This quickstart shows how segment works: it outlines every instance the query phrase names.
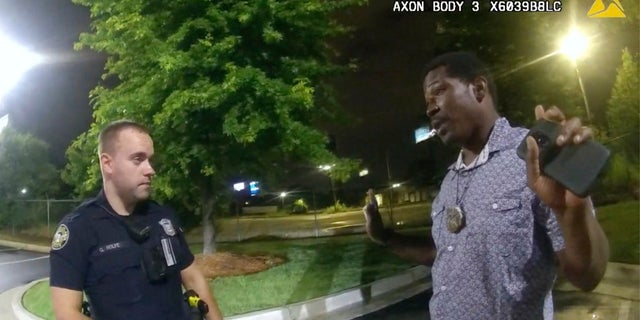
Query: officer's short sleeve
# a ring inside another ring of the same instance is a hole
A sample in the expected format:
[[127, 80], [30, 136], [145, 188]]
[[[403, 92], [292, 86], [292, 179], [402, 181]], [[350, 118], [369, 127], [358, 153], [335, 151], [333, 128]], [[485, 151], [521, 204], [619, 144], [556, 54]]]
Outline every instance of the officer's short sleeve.
[[75, 212], [68, 215], [61, 221], [54, 235], [51, 246], [50, 255], [50, 286], [55, 287], [59, 287], [81, 291], [83, 287], [88, 265], [88, 247], [87, 230], [83, 227], [83, 223], [77, 219], [79, 213]]
[[180, 265], [180, 269], [182, 270], [188, 267], [192, 264], [194, 260], [194, 256], [190, 250], [188, 246], [187, 242], [185, 238], [184, 233], [181, 227], [179, 229], [178, 235], [180, 244], [183, 249], [184, 254], [183, 257], [182, 262]]
[[195, 259], [189, 247], [185, 237], [184, 231], [175, 211], [171, 208], [169, 208], [172, 216], [170, 220], [174, 221], [176, 231], [176, 236], [178, 239], [180, 250], [179, 249], [180, 254], [179, 261], [179, 269], [182, 270], [188, 267], [192, 264]]

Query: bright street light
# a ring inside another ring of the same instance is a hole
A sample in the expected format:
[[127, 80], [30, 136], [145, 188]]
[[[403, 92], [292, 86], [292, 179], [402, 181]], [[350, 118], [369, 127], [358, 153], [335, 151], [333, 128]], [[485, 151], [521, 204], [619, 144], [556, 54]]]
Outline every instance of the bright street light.
[[567, 56], [574, 62], [578, 60], [582, 56], [586, 53], [589, 45], [589, 41], [587, 37], [579, 31], [577, 29], [573, 29], [562, 41], [560, 51]]
[[26, 195], [28, 191], [26, 187], [24, 189], [23, 187], [20, 191], [20, 192], [22, 195]]
[[359, 174], [360, 177], [363, 177], [369, 174], [369, 173], [368, 169], [364, 169], [360, 171]]
[[573, 29], [561, 42], [560, 52], [564, 54], [569, 58], [570, 58], [574, 66], [585, 106], [587, 120], [591, 120], [590, 110], [583, 83], [578, 67], [577, 60], [585, 54], [589, 46], [589, 40], [586, 36], [576, 29]]
[[331, 170], [334, 165], [332, 164], [330, 165], [322, 165], [318, 166], [318, 170], [319, 169], [322, 171], [327, 171]]
[[0, 61], [0, 100], [4, 96], [27, 70], [42, 62], [43, 58], [40, 56], [31, 52], [25, 48], [12, 41], [2, 34], [0, 33]]

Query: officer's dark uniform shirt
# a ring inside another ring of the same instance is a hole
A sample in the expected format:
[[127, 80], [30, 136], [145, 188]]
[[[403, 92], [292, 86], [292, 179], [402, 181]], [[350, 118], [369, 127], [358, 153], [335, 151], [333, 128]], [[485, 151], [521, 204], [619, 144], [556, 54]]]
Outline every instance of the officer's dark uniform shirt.
[[[85, 291], [91, 305], [91, 312], [94, 319], [114, 320], [123, 319], [169, 319], [173, 320], [190, 319], [183, 303], [180, 272], [193, 262], [194, 258], [188, 247], [173, 211], [152, 201], [137, 206], [131, 217], [119, 217], [109, 204], [102, 191], [96, 197], [84, 203], [71, 213], [63, 218], [54, 237], [50, 254], [50, 286]], [[161, 281], [150, 281], [146, 273], [150, 268], [143, 266], [143, 255], [151, 249], [162, 250], [162, 262], [165, 263], [167, 276]], [[136, 219], [137, 226], [149, 226], [151, 229], [149, 238], [141, 243], [136, 242], [127, 230], [126, 218]]]

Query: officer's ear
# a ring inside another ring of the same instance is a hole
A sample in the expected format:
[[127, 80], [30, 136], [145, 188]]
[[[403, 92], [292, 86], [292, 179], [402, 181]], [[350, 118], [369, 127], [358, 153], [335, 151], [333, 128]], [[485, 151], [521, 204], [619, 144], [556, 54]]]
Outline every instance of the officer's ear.
[[109, 154], [105, 153], [101, 153], [99, 158], [101, 170], [105, 173], [111, 173], [112, 171], [112, 166], [113, 160]]
[[476, 101], [480, 103], [485, 97], [487, 93], [487, 87], [488, 87], [486, 78], [482, 77], [483, 76], [478, 76], [473, 80], [471, 84], [474, 96], [476, 99]]

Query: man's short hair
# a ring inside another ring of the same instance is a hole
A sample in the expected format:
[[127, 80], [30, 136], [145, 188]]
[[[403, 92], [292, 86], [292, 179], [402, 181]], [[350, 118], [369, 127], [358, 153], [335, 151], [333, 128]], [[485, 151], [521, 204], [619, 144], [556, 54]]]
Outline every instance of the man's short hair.
[[101, 131], [99, 135], [99, 139], [98, 152], [99, 155], [105, 152], [109, 153], [114, 151], [114, 144], [117, 139], [118, 135], [122, 130], [131, 128], [144, 133], [149, 134], [149, 132], [147, 128], [140, 124], [131, 120], [125, 119], [121, 119], [112, 122], [106, 125]]
[[441, 66], [445, 66], [446, 73], [449, 77], [456, 78], [465, 82], [468, 83], [472, 82], [476, 77], [481, 76], [487, 79], [489, 92], [491, 94], [494, 104], [497, 105], [498, 98], [496, 86], [492, 76], [489, 70], [483, 62], [474, 54], [470, 52], [458, 51], [443, 54], [436, 57], [427, 64], [423, 72], [422, 79], [424, 80], [429, 72]]

